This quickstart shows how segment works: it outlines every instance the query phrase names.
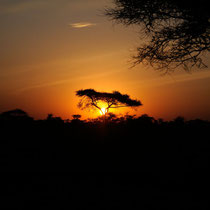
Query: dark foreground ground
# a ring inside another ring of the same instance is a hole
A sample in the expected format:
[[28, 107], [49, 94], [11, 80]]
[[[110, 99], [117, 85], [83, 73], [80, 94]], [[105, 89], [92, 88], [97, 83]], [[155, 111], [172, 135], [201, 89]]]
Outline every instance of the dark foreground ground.
[[93, 209], [153, 209], [157, 210], [168, 209], [174, 210], [183, 209], [208, 209], [209, 191], [209, 139], [210, 123], [202, 120], [185, 121], [179, 118], [171, 122], [157, 121], [147, 116], [134, 119], [130, 118], [105, 122], [83, 122], [79, 120], [73, 120], [69, 122], [64, 122], [58, 119], [50, 119], [41, 121], [27, 120], [0, 120], [1, 137], [0, 144], [1, 176], [0, 186], [2, 200], [0, 204], [0, 208], [17, 209]]

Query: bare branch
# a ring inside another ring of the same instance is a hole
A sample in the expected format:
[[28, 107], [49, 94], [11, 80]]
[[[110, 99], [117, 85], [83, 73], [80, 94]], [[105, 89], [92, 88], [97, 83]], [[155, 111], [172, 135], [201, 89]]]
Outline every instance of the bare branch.
[[184, 0], [114, 0], [115, 6], [114, 8], [107, 9], [105, 12], [107, 16], [118, 23], [122, 23], [127, 26], [135, 24], [144, 28], [144, 33], [148, 34], [150, 39], [148, 43], [137, 48], [136, 55], [133, 56], [133, 67], [141, 63], [148, 64], [158, 70], [171, 71], [180, 66], [187, 70], [189, 70], [194, 67], [202, 68], [206, 67], [202, 59], [202, 54], [210, 51], [210, 14], [207, 0], [200, 0], [199, 3], [188, 0], [182, 1]]

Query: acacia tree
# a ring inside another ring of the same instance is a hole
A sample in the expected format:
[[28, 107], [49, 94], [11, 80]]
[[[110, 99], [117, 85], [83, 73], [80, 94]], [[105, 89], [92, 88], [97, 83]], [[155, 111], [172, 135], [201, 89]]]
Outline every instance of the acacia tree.
[[207, 0], [194, 1], [188, 0], [113, 0], [115, 6], [112, 8], [105, 9], [105, 14], [113, 20], [126, 25], [136, 25], [141, 26], [142, 29], [140, 33], [146, 34], [147, 39], [144, 39], [146, 43], [137, 48], [137, 53], [133, 57], [135, 65], [140, 63], [149, 64], [155, 68], [155, 69], [168, 71], [174, 70], [176, 67], [181, 66], [186, 70], [190, 70], [194, 66], [201, 68], [206, 66], [203, 62], [201, 55], [206, 52], [209, 52], [210, 48], [210, 14]]
[[108, 113], [110, 109], [116, 108], [129, 107], [138, 107], [142, 105], [142, 103], [138, 100], [131, 99], [129, 95], [125, 94], [121, 94], [121, 93], [117, 91], [113, 91], [112, 93], [102, 92], [98, 92], [93, 89], [86, 89], [84, 90], [80, 90], [76, 91], [76, 96], [81, 97], [81, 99], [78, 104], [78, 106], [80, 109], [91, 108], [95, 108], [102, 112], [102, 107], [100, 107], [100, 103], [102, 102], [106, 105], [105, 110], [106, 110], [104, 114]]

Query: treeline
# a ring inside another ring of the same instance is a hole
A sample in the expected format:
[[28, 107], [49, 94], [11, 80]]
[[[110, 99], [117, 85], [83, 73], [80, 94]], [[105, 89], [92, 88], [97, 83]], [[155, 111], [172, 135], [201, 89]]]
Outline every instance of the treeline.
[[209, 139], [210, 121], [194, 120], [186, 121], [182, 116], [171, 121], [157, 120], [147, 115], [143, 115], [139, 117], [126, 115], [122, 117], [118, 117], [112, 114], [92, 120], [81, 120], [81, 116], [75, 114], [70, 121], [49, 115], [45, 120], [35, 120], [27, 115], [23, 110], [14, 110], [0, 115], [1, 138], [0, 144], [1, 169], [3, 174], [1, 189], [4, 195], [2, 205], [13, 208], [44, 209], [48, 208], [67, 209], [71, 208], [76, 209], [114, 209], [118, 208], [123, 209], [180, 209], [180, 205], [185, 209], [197, 207], [197, 209], [205, 209], [209, 199], [206, 193], [208, 189], [209, 151]]
[[99, 125], [109, 125], [113, 124], [117, 125], [134, 124], [132, 125], [138, 124], [144, 127], [152, 126], [152, 127], [156, 126], [163, 127], [178, 127], [182, 126], [187, 127], [194, 126], [203, 127], [209, 126], [210, 121], [199, 119], [189, 120], [185, 120], [184, 117], [179, 116], [174, 119], [175, 120], [167, 121], [163, 119], [156, 119], [146, 114], [136, 117], [136, 115], [128, 115], [128, 114], [121, 116], [116, 115], [112, 113], [107, 113], [106, 116], [100, 116], [96, 118], [84, 120], [81, 120], [82, 115], [72, 115], [72, 118], [63, 120], [61, 117], [54, 117], [52, 113], [47, 115], [46, 119], [40, 120], [35, 120], [24, 111], [19, 109], [15, 109], [7, 112], [0, 113], [0, 121], [2, 125], [12, 125], [16, 123], [16, 126], [23, 123], [30, 124], [37, 124], [62, 125]]
[[[128, 154], [131, 156], [149, 151], [152, 156], [165, 154], [169, 150], [175, 153], [182, 148], [185, 154], [188, 152], [199, 151], [202, 146], [203, 150], [208, 148], [210, 126], [210, 122], [198, 119], [194, 120], [186, 120], [182, 117], [178, 117], [171, 121], [165, 121], [161, 119], [157, 120], [145, 114], [139, 117], [127, 115], [119, 117], [111, 113], [106, 116], [102, 116], [95, 119], [81, 120], [81, 115], [73, 115], [72, 120], [63, 120], [59, 117], [54, 117], [50, 113], [45, 120], [35, 120], [22, 110], [14, 110], [0, 114], [1, 144], [9, 145], [26, 148], [29, 147], [46, 149], [50, 148], [58, 153], [57, 149], [60, 148], [59, 152], [63, 151], [61, 155], [80, 153], [81, 157], [85, 154], [88, 158], [92, 154], [98, 153], [99, 156], [107, 152], [114, 156], [118, 153], [122, 155]], [[119, 153], [126, 150], [124, 154]]]

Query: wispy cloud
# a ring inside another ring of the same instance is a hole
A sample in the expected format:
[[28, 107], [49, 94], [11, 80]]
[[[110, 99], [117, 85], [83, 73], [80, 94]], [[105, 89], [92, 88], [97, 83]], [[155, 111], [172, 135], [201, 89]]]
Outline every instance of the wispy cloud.
[[83, 28], [95, 26], [97, 25], [95, 23], [87, 22], [80, 22], [76, 23], [69, 24], [69, 26], [71, 26], [73, 28]]
[[112, 72], [105, 72], [91, 75], [87, 75], [75, 77], [71, 77], [70, 79], [59, 80], [55, 81], [41, 83], [39, 84], [35, 84], [30, 86], [19, 88], [21, 89], [16, 89], [14, 92], [14, 94], [18, 95], [27, 91], [29, 91], [37, 89], [41, 89], [43, 88], [57, 86], [68, 83], [75, 82], [83, 80], [97, 79], [112, 75], [120, 71], [114, 71]]
[[148, 79], [140, 82], [138, 81], [135, 82], [135, 84], [139, 86], [141, 83], [141, 86], [145, 86], [156, 87], [165, 86], [169, 85], [174, 84], [178, 85], [178, 83], [188, 82], [201, 80], [210, 78], [210, 73], [207, 69], [207, 71], [194, 72], [191, 74], [184, 72], [180, 73], [182, 74], [174, 75], [169, 75], [162, 77], [157, 77], [153, 79]]

